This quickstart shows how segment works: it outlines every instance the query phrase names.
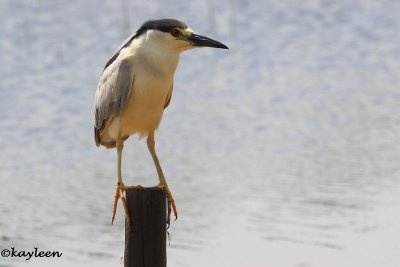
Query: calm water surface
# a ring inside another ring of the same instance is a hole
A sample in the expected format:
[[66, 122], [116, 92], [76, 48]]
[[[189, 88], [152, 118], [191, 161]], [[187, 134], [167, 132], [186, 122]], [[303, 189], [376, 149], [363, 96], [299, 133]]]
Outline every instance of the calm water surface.
[[[177, 202], [180, 218], [170, 226], [171, 245], [168, 249], [168, 266], [253, 267], [300, 267], [311, 266], [400, 267], [400, 166], [400, 88], [400, 1], [268, 1], [248, 2], [239, 0], [194, 2], [164, 1], [33, 1], [3, 0], [0, 7], [0, 248], [56, 250], [63, 252], [61, 259], [0, 259], [0, 266], [120, 266], [119, 259], [123, 255], [124, 237], [123, 213], [119, 210], [115, 225], [110, 224], [116, 166], [116, 151], [95, 148], [92, 136], [92, 109], [95, 89], [103, 66], [121, 42], [148, 18], [175, 17], [184, 20], [196, 31], [226, 43], [231, 50], [197, 49], [183, 54], [175, 79], [174, 95], [156, 137], [158, 154]], [[126, 184], [155, 185], [158, 179], [145, 143], [134, 136], [126, 142], [123, 161], [123, 175]]]

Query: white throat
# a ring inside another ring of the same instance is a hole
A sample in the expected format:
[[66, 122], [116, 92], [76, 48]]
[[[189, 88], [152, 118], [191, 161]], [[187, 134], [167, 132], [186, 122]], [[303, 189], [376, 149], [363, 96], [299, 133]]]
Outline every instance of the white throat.
[[140, 64], [141, 68], [145, 67], [147, 71], [148, 71], [158, 76], [161, 75], [171, 75], [173, 76], [179, 62], [180, 52], [172, 46], [168, 45], [168, 41], [165, 40], [165, 36], [161, 33], [154, 31], [150, 30], [139, 37], [132, 41], [131, 45], [127, 49], [127, 54], [134, 57], [134, 61], [138, 64]]

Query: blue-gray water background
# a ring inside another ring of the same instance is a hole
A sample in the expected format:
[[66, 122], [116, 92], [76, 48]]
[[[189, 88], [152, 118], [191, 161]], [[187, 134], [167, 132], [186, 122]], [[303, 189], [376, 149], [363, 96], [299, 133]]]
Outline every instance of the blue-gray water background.
[[[0, 259], [0, 266], [118, 266], [124, 245], [123, 212], [119, 208], [115, 225], [110, 224], [116, 172], [116, 151], [95, 147], [92, 135], [92, 109], [95, 91], [102, 68], [121, 42], [149, 18], [175, 17], [185, 21], [196, 31], [226, 43], [231, 50], [197, 49], [183, 54], [176, 75], [172, 103], [166, 112], [156, 137], [158, 154], [178, 206], [180, 218], [170, 226], [171, 245], [168, 249], [168, 266], [250, 267], [322, 267], [396, 267], [400, 266], [400, 145], [400, 2], [366, 0], [310, 1], [244, 1], [240, 0], [176, 1], [109, 1], [1, 0], [0, 5], [0, 248], [55, 250], [63, 252], [61, 259]], [[133, 136], [126, 143], [123, 160], [123, 176], [126, 184], [156, 185], [156, 173], [144, 141]]]

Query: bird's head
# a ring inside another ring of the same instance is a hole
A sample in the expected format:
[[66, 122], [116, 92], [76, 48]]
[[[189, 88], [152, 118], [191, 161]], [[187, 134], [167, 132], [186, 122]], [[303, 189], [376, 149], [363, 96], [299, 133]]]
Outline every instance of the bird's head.
[[144, 23], [139, 29], [136, 34], [139, 35], [144, 35], [146, 43], [173, 50], [177, 52], [182, 52], [197, 47], [207, 47], [227, 49], [229, 48], [227, 46], [213, 39], [197, 34], [183, 22], [173, 19], [162, 19], [158, 20], [150, 20]]

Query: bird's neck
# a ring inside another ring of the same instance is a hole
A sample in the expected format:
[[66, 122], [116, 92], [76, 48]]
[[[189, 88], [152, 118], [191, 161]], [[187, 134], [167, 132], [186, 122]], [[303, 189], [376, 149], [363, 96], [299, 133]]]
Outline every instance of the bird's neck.
[[179, 52], [170, 49], [161, 45], [158, 45], [157, 42], [147, 42], [144, 40], [139, 39], [136, 43], [131, 46], [131, 51], [137, 59], [139, 64], [148, 66], [148, 68], [158, 75], [171, 75], [173, 76], [179, 62]]

